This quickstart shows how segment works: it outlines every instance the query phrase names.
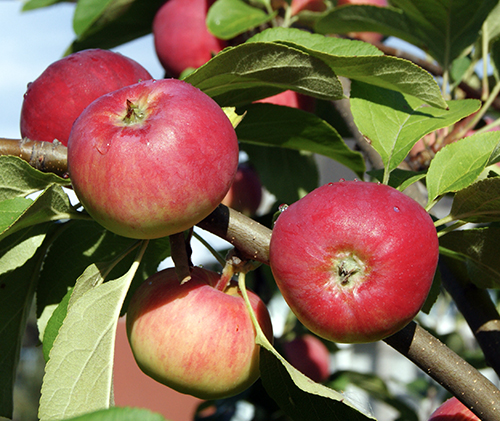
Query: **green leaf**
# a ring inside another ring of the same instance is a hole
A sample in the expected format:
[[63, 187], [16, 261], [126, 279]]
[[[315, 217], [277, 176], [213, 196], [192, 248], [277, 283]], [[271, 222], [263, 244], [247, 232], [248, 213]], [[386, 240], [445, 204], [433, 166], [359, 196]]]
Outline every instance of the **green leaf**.
[[433, 159], [429, 167], [426, 179], [429, 199], [429, 205], [437, 199], [438, 197], [450, 192], [456, 192], [465, 188], [472, 184], [486, 167], [491, 164], [498, 151], [498, 146], [500, 143], [500, 132], [485, 132], [487, 133], [476, 134], [462, 139], [456, 142], [449, 144], [438, 152]]
[[51, 315], [48, 321], [44, 327], [43, 331], [40, 332], [40, 336], [42, 340], [42, 345], [43, 355], [46, 363], [49, 359], [49, 354], [61, 326], [67, 314], [67, 310], [69, 301], [72, 293], [72, 289], [70, 289], [63, 298], [59, 304], [54, 310]]
[[335, 8], [316, 23], [315, 30], [320, 33], [346, 33], [356, 31], [374, 31], [402, 39], [426, 51], [446, 69], [462, 52], [477, 40], [483, 23], [498, 2], [497, 0], [477, 0], [472, 2], [467, 0], [442, 0], [438, 2], [434, 0], [392, 0], [391, 5], [396, 6], [386, 8], [363, 5], [352, 5]]
[[447, 105], [442, 96], [438, 85], [433, 77], [427, 72], [410, 61], [384, 55], [372, 45], [358, 41], [352, 41], [310, 33], [296, 29], [288, 28], [276, 28], [266, 30], [250, 39], [246, 43], [257, 42], [268, 42], [272, 41], [284, 44], [294, 48], [300, 49], [328, 64], [336, 75], [412, 95], [433, 106], [445, 109]]
[[297, 370], [275, 351], [266, 348], [264, 344], [258, 342], [261, 347], [260, 360], [261, 380], [268, 394], [273, 398], [283, 411], [295, 421], [321, 421], [332, 419], [353, 421], [375, 419], [372, 417], [364, 414], [356, 409], [343, 394], [325, 386], [314, 382]]
[[45, 189], [52, 184], [63, 186], [69, 186], [71, 181], [61, 178], [54, 174], [50, 173], [44, 173], [35, 169], [25, 161], [16, 156], [4, 155], [0, 157], [0, 201], [17, 197], [24, 197], [28, 195]]
[[242, 0], [217, 0], [210, 8], [207, 15], [207, 26], [209, 31], [218, 38], [226, 40], [233, 38], [247, 31], [266, 23], [270, 21], [275, 17], [277, 12], [269, 16], [264, 10], [250, 5]]
[[449, 217], [453, 220], [460, 220], [475, 223], [483, 223], [496, 221], [500, 221], [500, 178], [495, 178], [497, 177], [480, 180], [468, 187], [456, 193], [450, 213]]
[[301, 110], [289, 107], [260, 103], [246, 107], [247, 112], [244, 118], [236, 130], [240, 142], [308, 151], [326, 156], [333, 159], [349, 168], [359, 176], [362, 177], [365, 171], [364, 159], [360, 153], [352, 151], [333, 127], [315, 115]]
[[146, 241], [137, 258], [125, 275], [113, 281], [109, 281], [89, 290], [70, 307], [52, 347], [42, 386], [39, 411], [40, 421], [57, 420], [79, 415], [92, 411], [108, 408], [112, 402], [112, 375], [115, 333], [119, 315], [128, 290], [139, 264], [147, 242]]
[[24, 3], [22, 7], [22, 12], [33, 10], [38, 8], [47, 7], [54, 4], [64, 2], [68, 2], [72, 0], [29, 0]]
[[67, 195], [59, 185], [52, 184], [43, 191], [35, 200], [18, 198], [7, 200], [0, 202], [0, 239], [5, 237], [25, 227], [52, 221], [75, 218], [85, 218], [81, 213], [74, 210]]
[[[37, 317], [41, 317], [46, 306], [59, 304], [69, 289], [74, 287], [76, 281], [86, 268], [94, 263], [111, 261], [132, 245], [136, 240], [119, 236], [108, 231], [94, 221], [75, 221], [62, 224], [61, 229], [47, 253], [40, 275], [40, 280], [37, 291]], [[119, 266], [110, 275], [115, 278], [123, 275], [131, 264], [130, 260]]]
[[73, 28], [76, 35], [80, 35], [86, 31], [99, 20], [111, 21], [115, 19], [127, 9], [133, 0], [78, 0], [73, 17]]
[[[135, 0], [125, 0], [100, 2], [100, 0], [88, 0], [84, 5], [82, 1], [78, 2], [79, 9], [78, 14], [74, 19], [79, 31], [78, 36], [68, 48], [65, 54], [71, 53], [89, 48], [100, 48], [109, 49], [151, 33], [152, 22], [157, 11], [165, 0], [151, 0], [147, 1]], [[93, 3], [98, 3], [96, 9], [93, 8]]]
[[165, 418], [160, 414], [152, 412], [146, 409], [138, 408], [112, 407], [110, 408], [93, 412], [73, 418], [62, 420], [65, 421], [165, 421]]
[[391, 7], [380, 7], [372, 5], [359, 4], [361, 5], [346, 5], [342, 7], [335, 8], [325, 14], [316, 23], [314, 28], [317, 33], [324, 34], [346, 34], [350, 32], [360, 32], [367, 31], [376, 32], [397, 37], [417, 46], [424, 47], [423, 42], [411, 29], [412, 21], [399, 9]]
[[[389, 180], [388, 185], [402, 191], [404, 190], [412, 184], [424, 178], [425, 178], [427, 171], [421, 171], [417, 172], [396, 168], [391, 172]], [[371, 176], [378, 180], [378, 181], [382, 182], [384, 175], [384, 169], [378, 169], [366, 172]]]
[[498, 257], [500, 253], [500, 243], [497, 238], [500, 238], [500, 228], [496, 227], [486, 227], [467, 230], [461, 230], [450, 232], [439, 238], [440, 246], [452, 251], [455, 254], [450, 256], [464, 261], [469, 277], [478, 287], [485, 288], [500, 288], [500, 260]]
[[295, 48], [275, 43], [254, 42], [233, 47], [228, 47], [186, 77], [185, 81], [197, 87], [213, 98], [222, 106], [232, 106], [243, 105], [281, 92], [288, 89], [319, 98], [331, 100], [344, 98], [341, 84], [334, 72], [322, 61]]
[[386, 178], [405, 158], [417, 141], [429, 133], [451, 125], [478, 110], [482, 103], [478, 100], [457, 100], [448, 102], [449, 110], [430, 107], [418, 100], [407, 95], [359, 82], [353, 82], [351, 86], [351, 108], [356, 125], [360, 131], [369, 141], [382, 158], [386, 173]]
[[[38, 225], [19, 232], [1, 241], [0, 276], [0, 327], [0, 416], [12, 418], [13, 404], [13, 390], [21, 347], [38, 277], [38, 271], [41, 264], [45, 249], [40, 247], [46, 235], [47, 226]], [[10, 258], [14, 258], [15, 262], [10, 262]]]
[[245, 151], [248, 155], [250, 161], [256, 170], [262, 183], [271, 194], [273, 194], [280, 203], [293, 203], [311, 191], [318, 187], [319, 177], [317, 165], [312, 155], [289, 149], [262, 146], [245, 143], [240, 145], [241, 150]]
[[491, 42], [494, 39], [500, 36], [500, 3], [496, 3], [498, 4], [492, 9], [483, 25], [482, 31], [481, 35]]

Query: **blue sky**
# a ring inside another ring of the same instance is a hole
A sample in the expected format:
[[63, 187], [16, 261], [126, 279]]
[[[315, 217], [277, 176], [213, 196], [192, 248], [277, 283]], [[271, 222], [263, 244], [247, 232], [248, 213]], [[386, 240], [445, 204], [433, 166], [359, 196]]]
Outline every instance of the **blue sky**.
[[[62, 57], [63, 53], [74, 38], [74, 33], [72, 29], [72, 17], [75, 5], [70, 3], [60, 3], [49, 7], [21, 13], [22, 1], [0, 1], [0, 26], [1, 30], [0, 47], [0, 95], [2, 107], [0, 114], [0, 137], [13, 138], [20, 138], [19, 121], [23, 97], [28, 83], [36, 79], [45, 69], [48, 65]], [[137, 61], [142, 65], [156, 78], [163, 78], [163, 71], [154, 51], [153, 39], [150, 35], [113, 49]]]

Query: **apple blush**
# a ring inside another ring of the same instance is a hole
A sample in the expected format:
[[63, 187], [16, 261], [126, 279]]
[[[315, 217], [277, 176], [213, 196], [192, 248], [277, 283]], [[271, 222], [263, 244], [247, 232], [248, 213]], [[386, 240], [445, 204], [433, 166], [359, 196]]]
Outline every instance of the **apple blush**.
[[[138, 366], [148, 375], [157, 381], [179, 392], [192, 395], [201, 399], [220, 399], [238, 394], [253, 384], [260, 377], [259, 362], [260, 347], [255, 343], [255, 330], [243, 298], [236, 284], [232, 283], [222, 289], [219, 284], [220, 274], [196, 266], [191, 273], [192, 279], [184, 283], [179, 283], [174, 267], [163, 270], [148, 278], [135, 292], [128, 308], [126, 322], [129, 342]], [[273, 335], [270, 317], [266, 307], [258, 296], [248, 290], [250, 303], [259, 323], [268, 339], [272, 341]]]
[[89, 214], [104, 227], [117, 234], [130, 238], [149, 239], [164, 237], [190, 228], [210, 214], [219, 204], [231, 186], [238, 164], [239, 153], [237, 138], [232, 124], [218, 104], [200, 90], [185, 82], [174, 79], [144, 81], [105, 95], [92, 102], [77, 119], [71, 131], [68, 146], [68, 169], [75, 193]]
[[398, 331], [411, 321], [422, 307], [430, 290], [438, 261], [438, 237], [431, 217], [417, 202], [395, 189], [386, 185], [357, 181], [342, 181], [321, 186], [288, 207], [277, 217], [270, 243], [270, 265], [277, 284], [290, 308], [304, 325], [319, 336], [339, 343], [360, 343], [380, 340]]
[[151, 75], [137, 62], [118, 53], [107, 50], [97, 49], [89, 49], [71, 54], [49, 65], [37, 79], [29, 84], [23, 100], [20, 122], [21, 135], [32, 140], [52, 142], [56, 139], [66, 146], [73, 123], [87, 105], [102, 95], [144, 80], [152, 79]]
[[152, 28], [155, 49], [158, 59], [166, 71], [168, 76], [178, 78], [184, 70], [198, 68], [227, 46], [226, 41], [218, 39], [208, 31], [206, 20], [209, 7], [213, 4], [214, 0], [169, 0], [159, 9], [154, 18]]

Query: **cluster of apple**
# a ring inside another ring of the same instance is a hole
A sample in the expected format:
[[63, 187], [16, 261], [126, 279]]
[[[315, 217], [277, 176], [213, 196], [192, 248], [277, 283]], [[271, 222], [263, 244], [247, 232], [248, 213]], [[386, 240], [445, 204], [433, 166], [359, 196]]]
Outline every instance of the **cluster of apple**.
[[[177, 234], [189, 229], [209, 215], [222, 201], [249, 214], [254, 214], [263, 190], [249, 167], [238, 166], [239, 154], [238, 140], [231, 121], [215, 101], [193, 86], [174, 77], [155, 81], [141, 65], [117, 53], [95, 49], [75, 53], [52, 64], [26, 91], [21, 117], [21, 136], [44, 141], [58, 140], [68, 147], [68, 170], [75, 193], [87, 212], [99, 223], [116, 234], [136, 239], [153, 239]], [[284, 209], [276, 220], [270, 244], [270, 265], [278, 287], [297, 318], [312, 332], [326, 340], [351, 343], [375, 341], [391, 335], [411, 321], [422, 306], [430, 289], [438, 259], [438, 240], [432, 219], [419, 204], [394, 188], [375, 183], [343, 180], [320, 187]], [[209, 270], [193, 267], [190, 281], [180, 283], [174, 267], [158, 272], [140, 286], [128, 306], [127, 323], [128, 336], [137, 363], [146, 374], [175, 389], [207, 400], [235, 395], [250, 386], [259, 377], [259, 349], [255, 342], [255, 331], [241, 293], [231, 279]], [[158, 12], [153, 25], [157, 53], [169, 76], [178, 77], [185, 69], [201, 65], [225, 45], [207, 32], [205, 21], [209, 0], [169, 0]], [[316, 338], [308, 334], [283, 346], [286, 354], [295, 366], [302, 364], [307, 356], [320, 356], [314, 370], [302, 366], [318, 382], [328, 377], [327, 351]], [[269, 313], [259, 296], [249, 292], [251, 305], [266, 336], [272, 341], [273, 332]], [[237, 186], [252, 178], [252, 197]], [[292, 1], [297, 10], [307, 6], [304, 2]], [[181, 19], [188, 6], [190, 19]], [[186, 31], [185, 22], [195, 26]]]

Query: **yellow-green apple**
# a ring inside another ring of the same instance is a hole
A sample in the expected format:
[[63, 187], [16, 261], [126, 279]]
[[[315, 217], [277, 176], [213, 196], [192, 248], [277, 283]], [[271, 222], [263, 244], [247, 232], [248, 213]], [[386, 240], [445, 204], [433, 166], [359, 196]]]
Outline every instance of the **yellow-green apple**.
[[321, 186], [286, 208], [277, 218], [270, 241], [270, 265], [277, 284], [292, 311], [307, 328], [319, 336], [335, 342], [358, 343], [380, 340], [396, 332], [410, 322], [422, 307], [430, 289], [438, 260], [438, 237], [431, 217], [417, 202], [395, 189], [386, 185], [359, 181], [341, 181]]
[[238, 168], [232, 184], [228, 192], [222, 201], [223, 204], [232, 208], [248, 216], [252, 216], [255, 215], [262, 201], [262, 185], [259, 177], [255, 169], [249, 163], [243, 163], [238, 166]]
[[144, 239], [158, 238], [187, 230], [210, 214], [220, 203], [229, 189], [237, 169], [239, 155], [237, 138], [233, 126], [222, 109], [209, 96], [186, 82], [174, 79], [144, 81], [102, 96], [90, 104], [76, 120], [71, 132], [68, 145], [68, 168], [75, 193], [89, 214], [106, 228], [122, 236]]
[[179, 77], [182, 72], [189, 68], [197, 68], [209, 60], [226, 46], [226, 42], [217, 38], [209, 32], [206, 23], [207, 12], [214, 0], [169, 0], [159, 9], [155, 16], [152, 28], [156, 53], [160, 62], [170, 77]]
[[[240, 291], [235, 283], [225, 284], [218, 273], [194, 266], [189, 282], [180, 283], [173, 267], [163, 270], [150, 277], [135, 292], [128, 307], [126, 323], [129, 341], [138, 366], [152, 378], [182, 393], [189, 394], [202, 399], [216, 399], [232, 396], [241, 392], [254, 383], [260, 375], [259, 364], [259, 347], [255, 342], [255, 330]], [[272, 326], [268, 311], [262, 300], [252, 292], [248, 291], [250, 302], [259, 323], [268, 339], [272, 340]]]
[[429, 421], [481, 421], [478, 417], [455, 397], [452, 397], [446, 401], [433, 413], [429, 419]]
[[315, 382], [323, 382], [327, 380], [330, 374], [330, 354], [328, 349], [322, 341], [317, 337], [311, 334], [306, 334], [296, 337], [290, 341], [286, 341], [282, 344], [284, 355], [290, 364], [300, 371]]
[[[387, 0], [337, 0], [337, 6], [350, 5], [371, 5], [380, 7], [384, 7], [388, 6]], [[374, 32], [353, 32], [348, 34], [349, 36], [368, 42], [372, 43], [381, 42], [383, 38], [382, 34]]]
[[23, 100], [20, 122], [21, 135], [32, 140], [47, 141], [51, 142], [56, 139], [66, 146], [73, 123], [87, 105], [99, 97], [105, 94], [135, 83], [152, 78], [148, 71], [135, 61], [125, 56], [108, 50], [94, 49], [89, 49], [71, 54], [51, 64], [44, 71], [36, 80], [29, 84]]

